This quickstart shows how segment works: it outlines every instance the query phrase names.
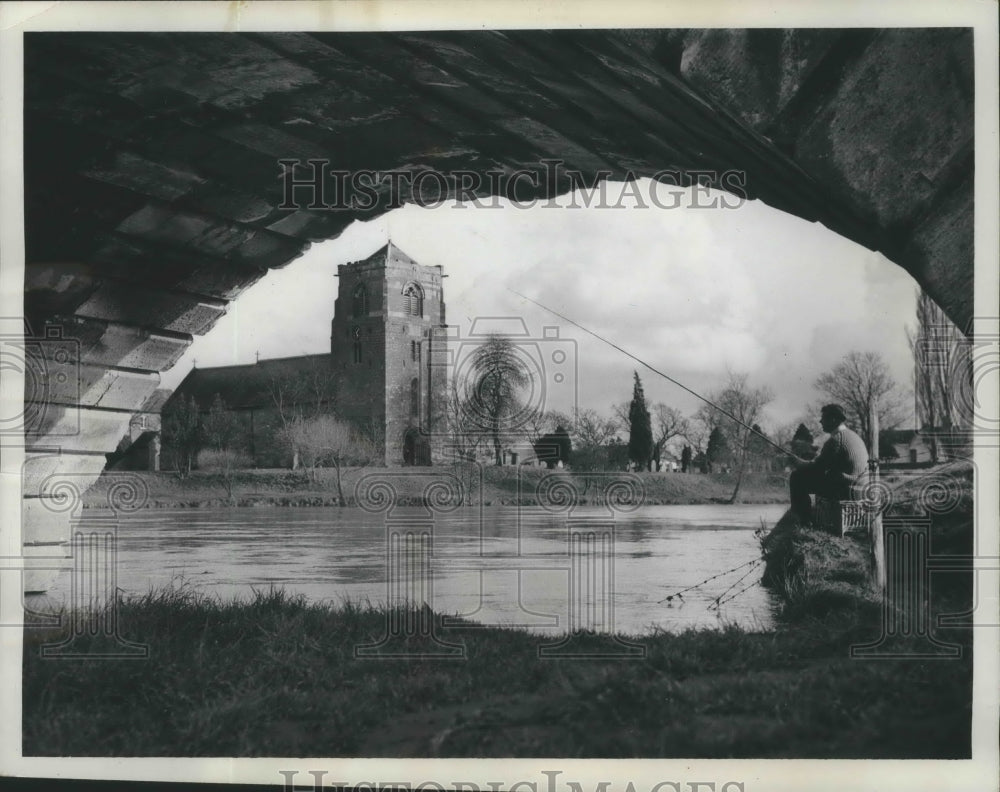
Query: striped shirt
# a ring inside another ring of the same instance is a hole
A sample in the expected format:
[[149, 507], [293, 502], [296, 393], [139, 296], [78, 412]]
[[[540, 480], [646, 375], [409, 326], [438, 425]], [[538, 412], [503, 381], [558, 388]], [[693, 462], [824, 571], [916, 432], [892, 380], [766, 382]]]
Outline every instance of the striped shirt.
[[837, 476], [847, 485], [859, 483], [868, 469], [869, 456], [864, 441], [844, 424], [840, 424], [831, 434], [824, 444], [814, 464], [823, 471]]

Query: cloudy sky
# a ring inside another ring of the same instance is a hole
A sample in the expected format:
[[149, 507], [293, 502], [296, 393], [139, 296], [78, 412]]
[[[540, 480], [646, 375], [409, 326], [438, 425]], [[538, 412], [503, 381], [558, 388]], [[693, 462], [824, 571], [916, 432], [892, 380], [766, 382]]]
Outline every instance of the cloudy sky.
[[[176, 368], [163, 376], [164, 387], [176, 387], [196, 359], [198, 367], [250, 362], [256, 359], [327, 351], [337, 283], [336, 265], [366, 257], [389, 239], [420, 263], [444, 267], [448, 324], [465, 339], [477, 317], [520, 317], [533, 337], [542, 337], [544, 327], [559, 326], [559, 342], [543, 341], [530, 353], [538, 356], [555, 344], [577, 358], [577, 404], [610, 413], [610, 404], [630, 399], [632, 371], [639, 368], [649, 402], [663, 401], [690, 413], [699, 401], [608, 346], [514, 294], [512, 289], [552, 308], [612, 341], [700, 393], [720, 387], [728, 371], [748, 373], [751, 383], [769, 386], [775, 394], [765, 421], [771, 428], [798, 419], [821, 396], [812, 388], [815, 379], [851, 350], [874, 350], [883, 354], [898, 382], [909, 391], [911, 364], [904, 327], [913, 323], [916, 286], [910, 275], [881, 256], [816, 225], [750, 200], [733, 208], [693, 208], [686, 190], [680, 208], [657, 209], [649, 199], [650, 182], [640, 181], [621, 202], [623, 209], [570, 207], [573, 196], [559, 198], [562, 208], [475, 207], [447, 204], [434, 208], [406, 206], [367, 223], [354, 223], [340, 238], [316, 245], [284, 269], [272, 272], [240, 297], [208, 336], [199, 338]], [[572, 391], [566, 380], [559, 388], [549, 382], [547, 406], [567, 410]], [[608, 204], [617, 204], [624, 185], [607, 183]], [[661, 194], [659, 203], [670, 206], [670, 197]]]

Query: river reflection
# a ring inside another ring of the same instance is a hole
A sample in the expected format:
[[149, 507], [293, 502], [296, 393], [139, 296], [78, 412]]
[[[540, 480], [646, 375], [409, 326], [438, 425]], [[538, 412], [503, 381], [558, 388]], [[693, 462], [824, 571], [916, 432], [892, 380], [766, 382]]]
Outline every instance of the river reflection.
[[[767, 629], [772, 623], [772, 595], [754, 584], [717, 610], [708, 608], [717, 597], [733, 595], [759, 578], [761, 568], [748, 565], [760, 555], [754, 532], [762, 519], [772, 526], [785, 510], [781, 505], [753, 506], [698, 505], [694, 506], [647, 506], [614, 519], [598, 507], [575, 509], [571, 518], [513, 506], [458, 510], [432, 520], [422, 508], [395, 509], [390, 529], [398, 536], [429, 534], [430, 597], [435, 610], [464, 616], [483, 624], [520, 625], [543, 633], [560, 633], [573, 623], [637, 634], [657, 628], [668, 631], [733, 623], [752, 629]], [[384, 516], [355, 509], [319, 508], [238, 508], [186, 510], [147, 510], [119, 519], [117, 587], [130, 594], [181, 583], [225, 599], [276, 585], [320, 603], [348, 600], [387, 602], [399, 581], [408, 556], [387, 555], [387, 525]], [[53, 603], [69, 603], [72, 574], [66, 571], [45, 597], [26, 598], [28, 607], [44, 610]], [[665, 603], [663, 598], [735, 567], [741, 567]]]

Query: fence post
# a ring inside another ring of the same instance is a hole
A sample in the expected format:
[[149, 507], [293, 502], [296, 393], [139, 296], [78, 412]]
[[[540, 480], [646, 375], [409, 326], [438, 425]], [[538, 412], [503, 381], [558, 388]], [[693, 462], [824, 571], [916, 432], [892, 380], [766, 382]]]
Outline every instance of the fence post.
[[877, 498], [880, 502], [867, 504], [872, 510], [870, 525], [870, 562], [873, 584], [880, 591], [884, 592], [886, 587], [886, 572], [885, 547], [882, 514], [882, 507], [879, 483], [879, 425], [877, 396], [873, 396], [869, 403], [869, 422], [871, 433], [870, 460], [869, 458], [870, 480], [869, 490], [872, 498]]

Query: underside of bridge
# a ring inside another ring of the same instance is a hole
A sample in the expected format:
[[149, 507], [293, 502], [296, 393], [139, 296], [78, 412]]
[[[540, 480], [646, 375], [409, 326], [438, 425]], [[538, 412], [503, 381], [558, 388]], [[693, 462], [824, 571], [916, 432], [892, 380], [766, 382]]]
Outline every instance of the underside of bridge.
[[[829, 228], [884, 255], [911, 273], [961, 328], [971, 320], [973, 301], [973, 49], [970, 29], [528, 31], [424, 33], [163, 34], [30, 33], [25, 35], [25, 315], [47, 362], [44, 381], [29, 380], [25, 501], [27, 542], [66, 539], [64, 518], [43, 506], [56, 473], [89, 487], [139, 407], [197, 334], [206, 334], [236, 296], [271, 268], [286, 266], [314, 241], [334, 238], [356, 219], [368, 219], [413, 196], [379, 188], [375, 205], [363, 209], [285, 206], [285, 160], [322, 160], [338, 171], [436, 171], [450, 180], [455, 172], [545, 172], [547, 159], [590, 178], [648, 177], [661, 172], [746, 173], [717, 187], [742, 186], [747, 196]], [[561, 178], [504, 182], [512, 196], [551, 195], [572, 187]], [[424, 180], [435, 198], [440, 180]], [[485, 179], [480, 194], [498, 191]], [[312, 165], [293, 171], [306, 180]]]

